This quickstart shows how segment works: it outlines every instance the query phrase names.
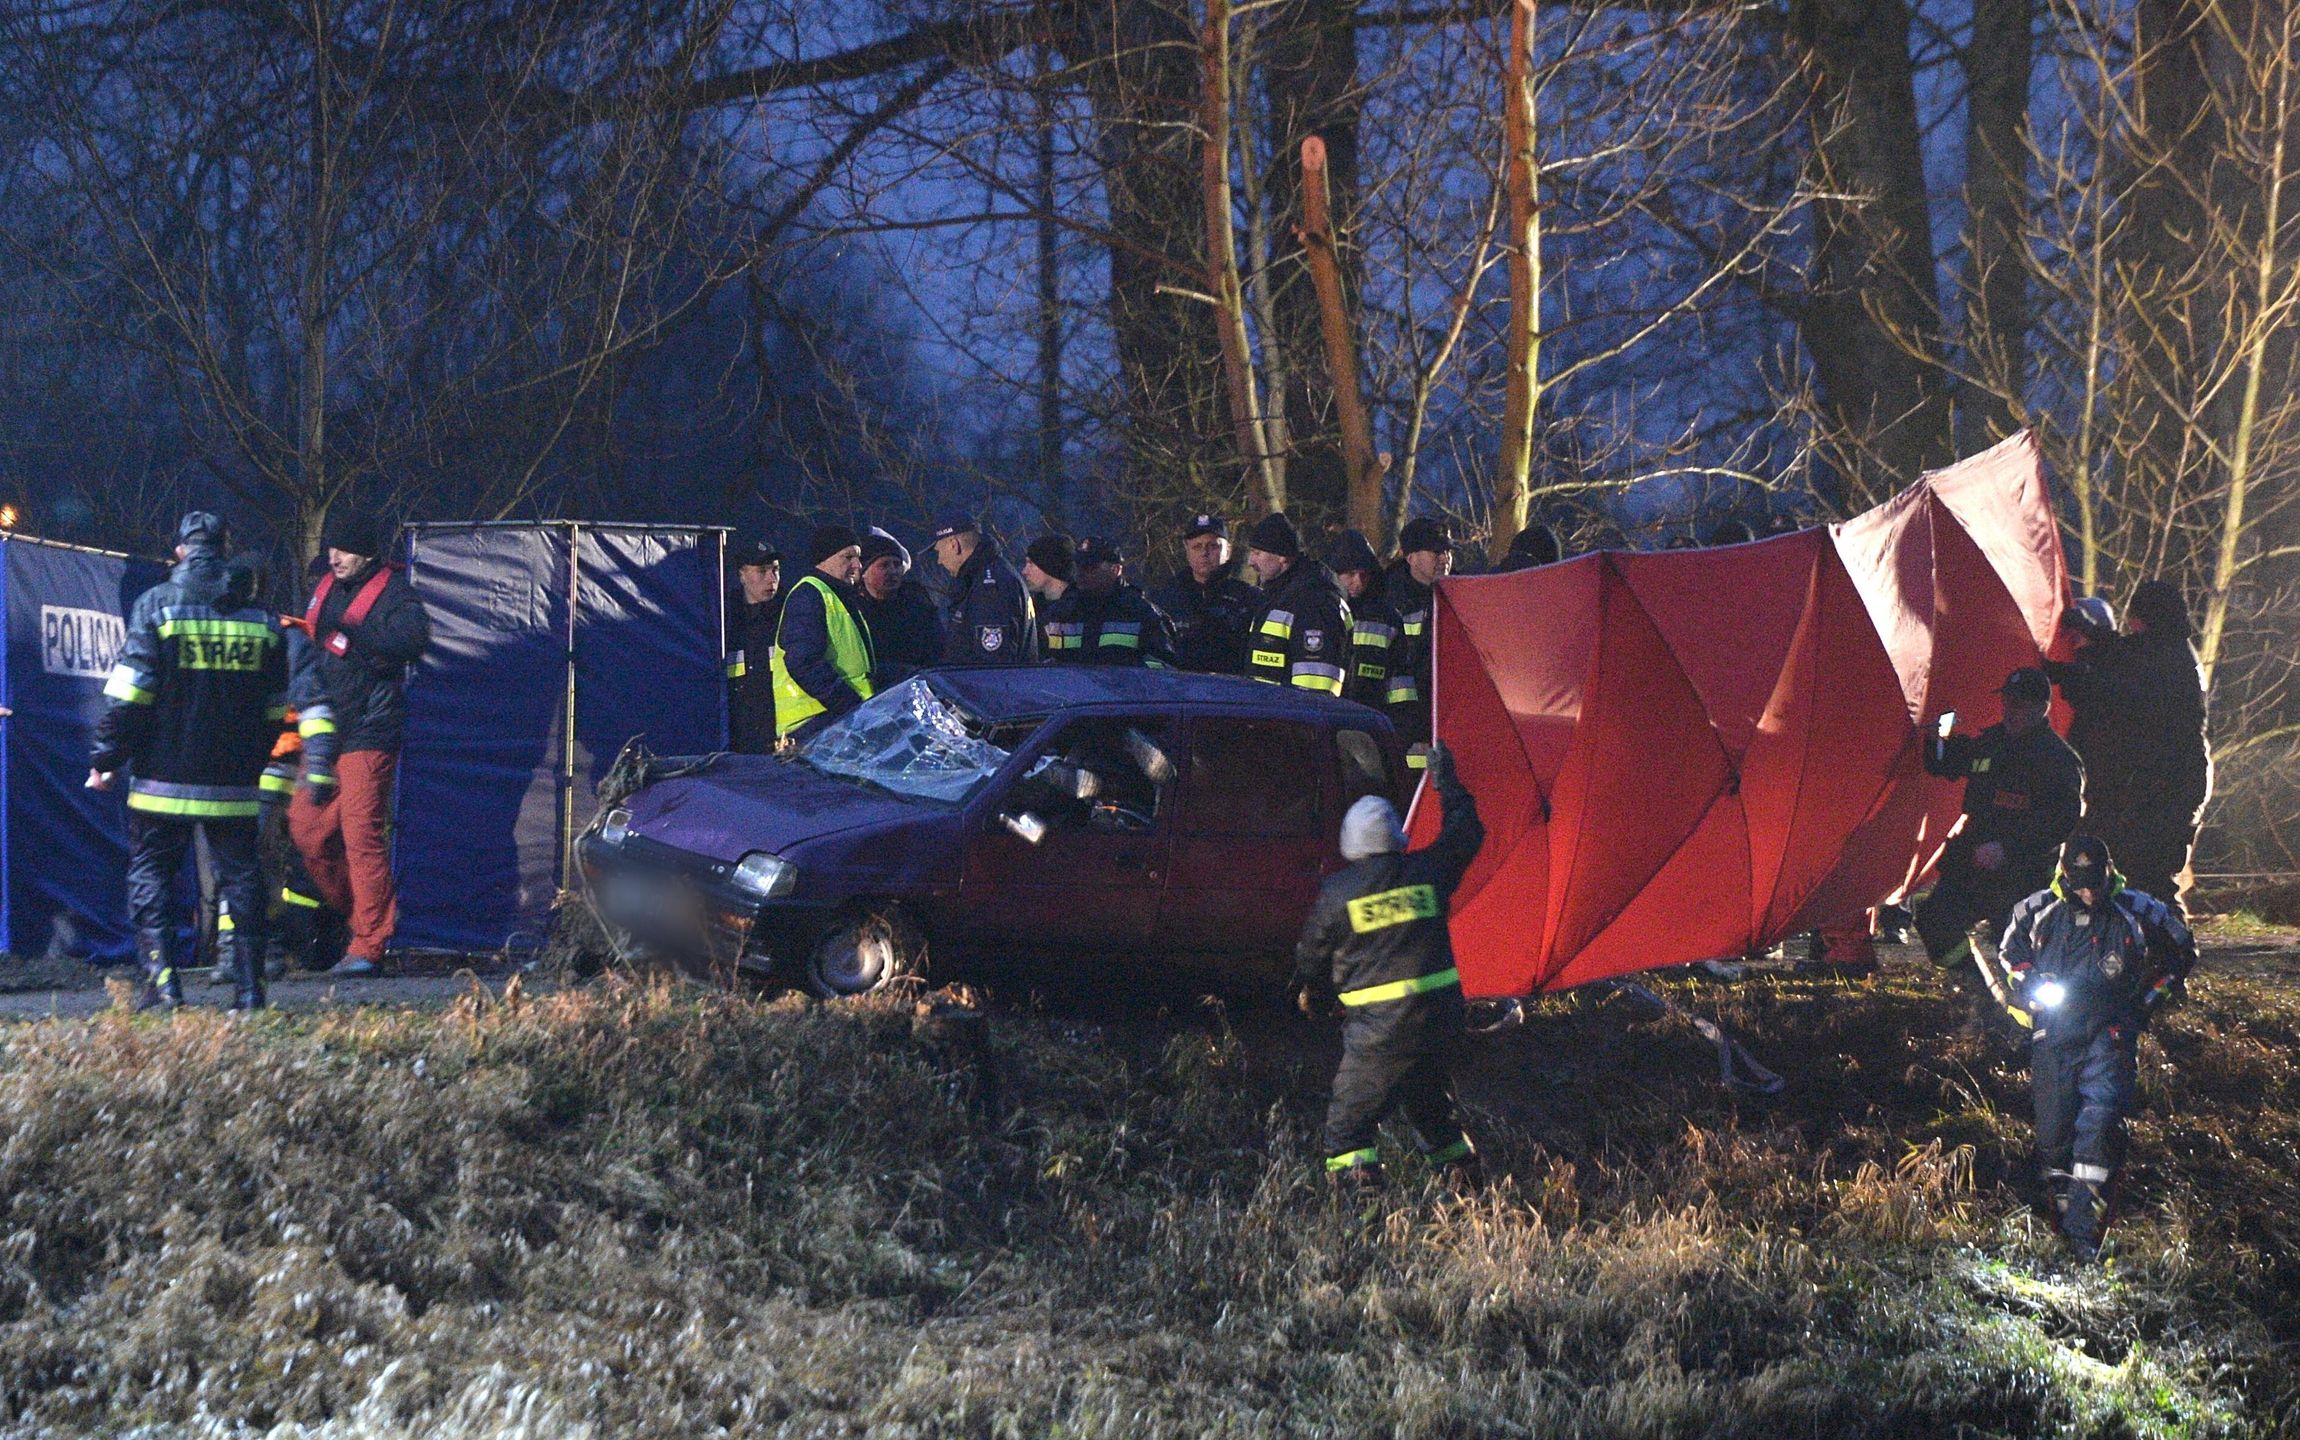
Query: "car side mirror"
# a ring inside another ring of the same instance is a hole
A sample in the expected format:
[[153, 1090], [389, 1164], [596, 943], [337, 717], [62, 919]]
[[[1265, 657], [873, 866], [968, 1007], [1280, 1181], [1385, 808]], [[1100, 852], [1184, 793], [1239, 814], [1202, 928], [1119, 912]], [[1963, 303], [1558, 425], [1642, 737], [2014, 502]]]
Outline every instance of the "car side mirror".
[[1048, 831], [1047, 823], [1034, 812], [1003, 812], [997, 818], [1005, 828], [1032, 846], [1036, 846], [1042, 842]]
[[1139, 729], [1129, 728], [1124, 735], [1124, 746], [1129, 757], [1154, 785], [1162, 788], [1172, 783], [1176, 776], [1176, 770], [1171, 760], [1157, 743]]

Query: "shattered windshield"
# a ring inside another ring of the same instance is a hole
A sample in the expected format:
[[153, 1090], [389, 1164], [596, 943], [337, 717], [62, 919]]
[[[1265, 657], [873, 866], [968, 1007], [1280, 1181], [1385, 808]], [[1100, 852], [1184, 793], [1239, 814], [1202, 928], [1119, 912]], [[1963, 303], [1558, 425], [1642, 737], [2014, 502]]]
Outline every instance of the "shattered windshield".
[[830, 724], [800, 749], [800, 760], [822, 773], [866, 782], [909, 797], [953, 803], [963, 802], [1009, 758], [1010, 752], [972, 734], [982, 727], [918, 676], [885, 691]]

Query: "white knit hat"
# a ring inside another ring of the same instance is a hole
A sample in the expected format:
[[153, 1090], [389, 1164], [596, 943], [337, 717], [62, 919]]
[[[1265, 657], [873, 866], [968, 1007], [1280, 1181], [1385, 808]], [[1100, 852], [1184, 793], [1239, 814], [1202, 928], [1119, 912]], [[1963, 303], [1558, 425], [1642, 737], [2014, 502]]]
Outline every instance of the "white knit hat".
[[1376, 855], [1399, 852], [1405, 848], [1406, 839], [1396, 807], [1384, 797], [1369, 795], [1357, 800], [1346, 814], [1340, 833], [1340, 849], [1345, 860], [1356, 861]]

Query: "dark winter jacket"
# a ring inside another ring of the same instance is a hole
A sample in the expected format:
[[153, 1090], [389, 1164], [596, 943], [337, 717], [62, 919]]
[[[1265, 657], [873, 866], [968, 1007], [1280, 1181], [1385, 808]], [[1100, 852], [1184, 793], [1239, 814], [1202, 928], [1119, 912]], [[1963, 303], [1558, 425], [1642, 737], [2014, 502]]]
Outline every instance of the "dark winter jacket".
[[1400, 558], [1387, 570], [1387, 601], [1398, 614], [1401, 634], [1392, 660], [1393, 673], [1408, 682], [1392, 695], [1389, 709], [1402, 741], [1413, 747], [1431, 740], [1432, 654], [1432, 633], [1435, 621], [1433, 588], [1415, 581], [1405, 560]]
[[1352, 1050], [1422, 1051], [1460, 1032], [1463, 1004], [1447, 925], [1451, 898], [1482, 845], [1485, 833], [1473, 799], [1448, 765], [1440, 765], [1432, 775], [1444, 812], [1439, 834], [1425, 849], [1358, 860], [1325, 881], [1307, 918], [1296, 953], [1296, 987], [1335, 994], [1346, 1009], [1345, 1045]]
[[2049, 726], [2041, 723], [2017, 738], [1999, 724], [1974, 737], [1950, 735], [1929, 740], [1924, 765], [1935, 776], [1965, 780], [1963, 828], [1952, 840], [1943, 865], [1963, 864], [1980, 845], [1995, 841], [2006, 847], [2008, 873], [2033, 875], [2038, 885], [2048, 876], [2059, 846], [2075, 828], [2084, 810], [2085, 769], [2073, 750]]
[[1028, 664], [1039, 658], [1034, 606], [1018, 573], [1004, 562], [995, 543], [985, 535], [953, 581], [942, 656], [947, 663]]
[[1262, 602], [1249, 627], [1248, 674], [1251, 678], [1341, 697], [1351, 662], [1351, 612], [1340, 584], [1330, 569], [1315, 560], [1300, 558], [1263, 590]]
[[2207, 706], [2200, 666], [2192, 646], [2177, 633], [2153, 630], [2138, 634], [2106, 636], [2087, 643], [2068, 661], [2046, 661], [2044, 667], [2074, 711], [2068, 739], [2085, 763], [2093, 809], [2124, 817], [2159, 811], [2168, 822], [2193, 826], [2211, 793]]
[[[2056, 884], [2022, 900], [2008, 919], [2000, 953], [2018, 1008], [2030, 1017], [2037, 1042], [2083, 1046], [2105, 1025], [2143, 1026], [2154, 1009], [2187, 975], [2197, 960], [2196, 942], [2179, 915], [2154, 897], [2116, 884], [2104, 904], [2087, 908]], [[2039, 1004], [2038, 988], [2049, 978], [2065, 989], [2065, 999], [2050, 1007]]]
[[1260, 605], [1261, 593], [1238, 578], [1238, 562], [1232, 561], [1219, 568], [1204, 585], [1199, 584], [1186, 566], [1168, 583], [1153, 590], [1147, 598], [1170, 618], [1176, 628], [1175, 649], [1178, 668], [1209, 673], [1239, 674], [1245, 669], [1247, 627]]
[[91, 756], [93, 770], [131, 772], [127, 805], [140, 812], [195, 820], [255, 817], [261, 806], [260, 780], [288, 705], [286, 641], [277, 617], [255, 603], [251, 595], [228, 587], [220, 555], [196, 549], [174, 568], [169, 580], [143, 593], [131, 610], [122, 649], [104, 692], [110, 702], [98, 725]]
[[876, 667], [873, 678], [881, 689], [941, 662], [945, 646], [941, 618], [922, 583], [907, 577], [885, 601], [876, 600], [858, 586], [855, 607], [870, 631]]
[[[406, 709], [404, 693], [407, 668], [421, 659], [430, 642], [429, 618], [404, 573], [393, 567], [377, 602], [358, 625], [345, 627], [344, 615], [375, 573], [372, 566], [350, 581], [329, 583], [313, 629], [316, 664], [339, 751], [397, 751], [403, 743]], [[342, 634], [341, 647], [330, 647], [330, 636]]]
[[1345, 691], [1346, 698], [1386, 712], [1418, 700], [1420, 690], [1411, 670], [1411, 660], [1402, 617], [1377, 591], [1372, 590], [1349, 603], [1352, 616], [1352, 661]]
[[1052, 662], [1175, 668], [1175, 645], [1172, 621], [1135, 586], [1122, 584], [1100, 595], [1075, 585], [1046, 606], [1040, 619], [1046, 658]]
[[727, 668], [731, 748], [740, 753], [760, 754], [774, 751], [776, 739], [771, 653], [785, 595], [782, 591], [763, 604], [749, 604], [738, 588], [729, 599], [729, 648]]

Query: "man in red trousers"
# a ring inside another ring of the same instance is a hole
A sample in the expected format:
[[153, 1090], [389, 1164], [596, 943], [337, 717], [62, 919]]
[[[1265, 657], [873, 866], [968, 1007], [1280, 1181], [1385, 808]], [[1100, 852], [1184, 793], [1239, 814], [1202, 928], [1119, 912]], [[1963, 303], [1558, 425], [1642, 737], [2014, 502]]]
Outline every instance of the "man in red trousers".
[[301, 647], [294, 696], [306, 745], [304, 779], [289, 809], [289, 827], [313, 882], [331, 907], [350, 916], [350, 945], [330, 974], [357, 975], [374, 973], [396, 925], [396, 892], [390, 865], [389, 833], [398, 755], [405, 729], [405, 672], [426, 650], [431, 632], [421, 603], [399, 568], [380, 562], [387, 536], [374, 515], [340, 506], [330, 513], [322, 537], [329, 572], [321, 577], [304, 618], [310, 642]]

